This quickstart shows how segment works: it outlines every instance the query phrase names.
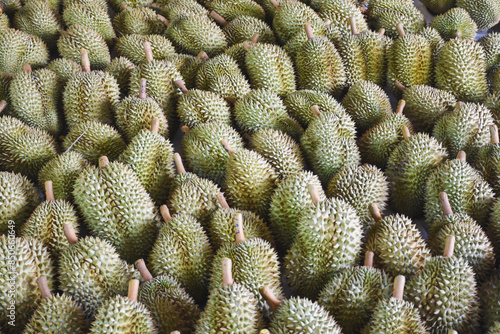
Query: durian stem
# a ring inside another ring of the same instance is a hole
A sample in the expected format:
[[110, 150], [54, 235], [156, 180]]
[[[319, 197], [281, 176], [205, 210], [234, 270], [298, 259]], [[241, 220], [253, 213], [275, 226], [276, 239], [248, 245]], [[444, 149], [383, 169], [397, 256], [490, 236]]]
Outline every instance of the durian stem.
[[243, 47], [246, 51], [250, 51], [252, 47], [251, 43], [249, 43], [246, 41], [244, 42], [243, 43]]
[[396, 26], [396, 28], [400, 37], [404, 37], [406, 34], [404, 30], [403, 24], [402, 23], [398, 23]]
[[147, 80], [145, 78], [141, 78], [140, 81], [140, 85], [139, 96], [137, 96], [141, 99], [146, 99], [147, 95]]
[[332, 23], [333, 22], [329, 19], [325, 19], [324, 22], [324, 23], [326, 26], [330, 26]]
[[267, 302], [273, 311], [274, 312], [275, 311], [279, 308], [280, 304], [280, 302], [277, 298], [269, 286], [264, 286], [261, 290], [260, 292], [263, 297]]
[[319, 193], [318, 186], [314, 184], [308, 184], [307, 187], [310, 195], [314, 204], [317, 204], [322, 201], [321, 200]]
[[168, 208], [167, 205], [161, 205], [160, 208], [160, 212], [162, 217], [165, 222], [172, 220], [172, 218]]
[[168, 26], [170, 22], [169, 21], [168, 19], [167, 19], [163, 16], [159, 14], [157, 14], [157, 18], [163, 25]]
[[181, 334], [181, 332], [179, 331], [173, 331], [169, 334]]
[[461, 38], [462, 34], [463, 33], [459, 30], [458, 29], [455, 33], [455, 38]]
[[398, 300], [403, 300], [403, 296], [405, 283], [405, 276], [401, 275], [399, 275], [395, 278], [394, 282], [393, 293], [393, 298], [400, 299]]
[[230, 209], [230, 207], [227, 202], [223, 193], [221, 192], [220, 191], [217, 195], [217, 197], [218, 201], [222, 208], [226, 209]]
[[210, 60], [209, 56], [205, 53], [207, 52], [201, 51], [197, 56], [196, 58], [205, 60], [206, 61]]
[[381, 221], [383, 219], [379, 210], [378, 206], [375, 204], [370, 204], [369, 206], [369, 210], [372, 217], [375, 221], [377, 223]]
[[99, 164], [99, 168], [105, 168], [109, 163], [109, 158], [108, 160], [107, 156], [101, 156], [99, 159], [98, 166]]
[[304, 24], [305, 31], [308, 39], [313, 39], [314, 37], [314, 36], [311, 25], [309, 24], [311, 23], [308, 23]]
[[312, 105], [314, 106], [310, 106], [312, 107], [310, 108], [312, 112], [315, 116], [319, 116], [321, 113], [321, 112], [318, 105]]
[[223, 275], [222, 280], [224, 286], [228, 285], [233, 284], [232, 269], [232, 260], [228, 258], [223, 258], [222, 261], [222, 271]]
[[[234, 105], [237, 101], [235, 97], [232, 97], [230, 96], [225, 98], [226, 100], [227, 101]], [[246, 43], [245, 41], [244, 44]]]
[[359, 11], [363, 14], [368, 14], [369, 10], [361, 6], [359, 6], [357, 7]]
[[223, 27], [227, 26], [228, 22], [220, 15], [214, 11], [211, 11], [209, 14], [213, 19]]
[[185, 134], [189, 133], [191, 130], [188, 126], [184, 125], [181, 127], [181, 131]]
[[395, 85], [399, 90], [404, 91], [407, 89], [400, 81], [396, 80], [395, 81]]
[[37, 284], [43, 299], [47, 299], [51, 297], [51, 293], [48, 284], [47, 277], [44, 275], [43, 275], [37, 278]]
[[153, 278], [153, 277], [147, 267], [143, 259], [140, 259], [135, 262], [135, 265], [138, 271], [140, 272], [141, 276], [146, 282], [152, 280]]
[[373, 267], [374, 253], [371, 251], [367, 251], [365, 255], [365, 259], [364, 264], [365, 267]]
[[160, 123], [159, 124], [159, 119], [155, 118], [153, 120], [152, 118], [151, 125], [151, 132], [156, 133], [160, 132], [159, 131], [159, 127]]
[[147, 62], [150, 62], [154, 60], [151, 46], [151, 43], [148, 41], [144, 41], [143, 45], [146, 59]]
[[439, 195], [441, 206], [443, 213], [446, 216], [454, 214], [450, 204], [448, 196], [446, 192], [441, 192]]
[[384, 28], [380, 28], [378, 32], [378, 33], [380, 36], [384, 36], [385, 34], [385, 29]]
[[188, 90], [185, 85], [184, 81], [181, 79], [177, 79], [179, 80], [175, 80], [174, 82], [179, 89], [180, 89], [183, 94], [187, 93], [188, 91]]
[[7, 106], [7, 102], [5, 100], [1, 100], [0, 103], [0, 114]]
[[443, 257], [448, 258], [453, 256], [454, 250], [455, 240], [455, 236], [451, 235], [448, 235], [446, 239], [445, 248], [443, 253]]
[[175, 153], [174, 156], [174, 160], [177, 170], [178, 174], [182, 174], [186, 173], [186, 171], [183, 164], [181, 156], [177, 153]]
[[402, 99], [401, 100], [400, 99], [397, 107], [396, 114], [401, 115], [403, 114], [403, 111], [406, 105], [406, 101]]
[[449, 329], [447, 333], [448, 334], [457, 334], [459, 333], [455, 330]]
[[409, 140], [409, 139], [411, 136], [410, 132], [408, 128], [409, 127], [403, 126], [402, 128], [402, 132], [404, 140]]
[[260, 37], [258, 33], [255, 33], [252, 37], [251, 41], [254, 45], [255, 44], [258, 42], [259, 37]]
[[245, 237], [243, 227], [243, 218], [241, 213], [237, 213], [234, 217], [234, 224], [236, 239], [236, 243], [239, 243], [245, 241]]
[[[496, 144], [500, 143], [499, 134], [497, 125], [493, 124], [494, 125], [490, 125], [490, 128], [491, 144]], [[0, 106], [0, 112], [2, 109]], [[2, 102], [4, 102], [3, 100]], [[1, 102], [0, 104], [1, 105]]]
[[465, 162], [466, 160], [466, 153], [463, 151], [459, 151], [457, 155], [457, 158], [455, 159]]
[[276, 9], [279, 9], [280, 5], [276, 0], [270, 0], [270, 1]]
[[270, 334], [269, 330], [265, 329], [263, 329], [258, 333], [261, 334]]
[[138, 293], [140, 282], [138, 279], [132, 279], [129, 281], [128, 292], [128, 299], [132, 301], [133, 302], [137, 302]]
[[231, 147], [229, 143], [226, 139], [222, 139], [221, 142], [221, 143], [224, 148], [228, 153], [230, 155], [231, 155], [235, 152], [234, 151]]
[[85, 49], [81, 49], [81, 63], [83, 71], [84, 72], [91, 72], [90, 63], [88, 53], [89, 52]]
[[121, 2], [121, 4], [120, 4], [122, 8], [122, 10], [126, 11], [128, 8], [128, 7], [125, 2]]
[[63, 228], [64, 234], [65, 235], [67, 239], [69, 244], [72, 245], [76, 244], [78, 242], [78, 238], [71, 222], [66, 222], [63, 224]]
[[45, 187], [46, 201], [55, 201], [55, 199], [53, 191], [53, 182], [50, 180], [49, 180], [45, 182]]
[[356, 20], [354, 16], [353, 16], [349, 18], [349, 20], [351, 32], [354, 35], [358, 35], [357, 24], [356, 25]]
[[32, 71], [31, 65], [29, 63], [25, 63], [23, 66], [23, 71], [29, 73], [33, 72]]

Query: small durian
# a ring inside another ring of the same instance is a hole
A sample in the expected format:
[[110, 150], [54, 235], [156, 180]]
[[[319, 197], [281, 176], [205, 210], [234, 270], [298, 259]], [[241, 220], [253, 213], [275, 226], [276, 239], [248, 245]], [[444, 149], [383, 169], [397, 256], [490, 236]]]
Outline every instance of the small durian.
[[482, 303], [482, 313], [483, 325], [485, 329], [490, 329], [489, 334], [498, 334], [500, 330], [500, 306], [498, 302], [500, 299], [500, 271], [496, 270], [482, 285], [479, 290], [479, 296]]
[[437, 14], [441, 14], [446, 12], [455, 6], [455, 0], [422, 0], [423, 4], [427, 7], [427, 9], [433, 13]]
[[52, 71], [57, 75], [59, 83], [61, 87], [65, 87], [67, 83], [71, 78], [74, 74], [82, 72], [82, 68], [79, 63], [69, 59], [65, 58], [58, 58], [53, 60], [48, 64], [46, 68]]
[[[348, 37], [351, 33], [353, 27], [354, 27], [357, 32], [362, 33], [368, 30], [368, 25], [360, 9], [350, 0], [331, 0], [329, 1], [324, 1], [322, 5], [319, 6], [319, 13], [322, 19], [329, 19], [332, 25], [338, 28], [340, 33], [343, 38]], [[354, 26], [351, 26], [352, 22], [356, 22]], [[351, 23], [350, 18], [354, 19]]]
[[484, 178], [490, 185], [494, 191], [497, 196], [500, 194], [500, 143], [498, 131], [498, 127], [495, 125], [490, 125], [491, 139], [490, 143], [480, 147], [474, 162], [474, 167], [481, 173]]
[[166, 29], [166, 24], [162, 21], [166, 20], [158, 15], [153, 9], [146, 7], [128, 8], [125, 2], [121, 2], [124, 9], [113, 18], [113, 26], [118, 36], [122, 36], [134, 34], [141, 35], [163, 35]]
[[87, 4], [74, 3], [64, 8], [63, 14], [63, 18], [66, 25], [68, 27], [78, 24], [91, 29], [96, 32], [97, 32], [109, 45], [116, 36], [110, 17], [107, 10], [95, 5]]
[[56, 2], [58, 6], [62, 4], [63, 8], [67, 7], [75, 3], [87, 5], [99, 6], [101, 8], [105, 10], [108, 8], [108, 2], [105, 0], [49, 0], [49, 4], [51, 2]]
[[22, 69], [25, 64], [30, 64], [33, 69], [45, 66], [48, 63], [49, 55], [47, 47], [43, 41], [37, 36], [31, 35], [22, 31], [14, 29], [8, 29], [0, 35], [0, 72], [4, 72], [7, 74], [13, 75]]
[[174, 53], [167, 56], [164, 59], [173, 63], [180, 73], [183, 79], [185, 86], [189, 89], [194, 89], [196, 84], [196, 78], [199, 68], [209, 59], [205, 52], [201, 52], [196, 56], [184, 54], [178, 54]]
[[250, 16], [239, 16], [230, 21], [223, 28], [229, 46], [235, 45], [242, 42], [250, 40], [255, 34], [259, 34], [259, 42], [264, 43], [275, 44], [276, 41], [273, 30], [263, 20]]
[[500, 59], [500, 33], [495, 32], [491, 32], [482, 37], [479, 41], [484, 50], [486, 57], [487, 65], [487, 69], [489, 70], [499, 63]]
[[227, 125], [231, 125], [231, 113], [229, 103], [216, 93], [197, 89], [185, 91], [185, 92], [179, 99], [177, 105], [177, 113], [181, 122], [191, 129], [203, 124], [213, 122], [219, 122]]
[[479, 31], [486, 30], [496, 25], [500, 20], [500, 4], [495, 0], [456, 0], [456, 6], [464, 9], [468, 12], [470, 16], [476, 23]]
[[119, 56], [125, 57], [137, 65], [141, 63], [147, 62], [144, 46], [144, 42], [150, 42], [153, 59], [162, 60], [169, 56], [175, 55], [175, 50], [170, 41], [166, 38], [164, 36], [151, 34], [152, 35], [140, 35], [132, 34], [120, 37], [116, 42], [115, 48], [116, 52]]
[[120, 89], [120, 98], [123, 98], [128, 95], [129, 85], [131, 73], [135, 69], [136, 65], [131, 61], [125, 57], [115, 57], [111, 62], [104, 71], [112, 75], [116, 80]]
[[215, 12], [226, 20], [230, 21], [238, 17], [245, 17], [243, 16], [254, 17], [264, 21], [265, 18], [265, 13], [263, 8], [256, 2], [252, 0], [213, 0], [206, 3], [207, 8], [211, 11]]
[[415, 34], [420, 32], [426, 25], [424, 18], [424, 16], [419, 9], [417, 9], [412, 1], [404, 0], [379, 0], [375, 1], [371, 1], [368, 7], [369, 17], [369, 21], [374, 29], [377, 31], [382, 28], [385, 29], [386, 33], [389, 37], [394, 39], [399, 37], [399, 32], [397, 28], [397, 24], [402, 24], [407, 32], [410, 34]]
[[454, 8], [432, 19], [430, 26], [438, 31], [445, 40], [449, 40], [455, 38], [461, 38], [475, 40], [477, 29], [476, 23], [472, 20], [467, 11], [461, 8]]

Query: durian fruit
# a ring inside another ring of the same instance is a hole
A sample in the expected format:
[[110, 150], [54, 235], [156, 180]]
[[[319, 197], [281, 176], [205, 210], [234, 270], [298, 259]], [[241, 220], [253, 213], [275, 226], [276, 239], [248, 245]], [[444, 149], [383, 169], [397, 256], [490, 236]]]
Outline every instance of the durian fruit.
[[244, 132], [251, 134], [261, 129], [271, 129], [280, 130], [288, 134], [293, 138], [298, 140], [301, 136], [303, 132], [302, 127], [293, 119], [288, 116], [286, 109], [278, 94], [271, 90], [259, 89], [255, 89], [242, 98], [236, 101], [234, 108], [234, 116], [237, 126]]
[[105, 71], [113, 76], [116, 80], [120, 89], [120, 97], [123, 98], [128, 95], [130, 77], [133, 70], [135, 69], [136, 65], [131, 61], [125, 57], [115, 57], [111, 62], [106, 68]]
[[194, 89], [185, 92], [179, 99], [177, 105], [177, 113], [181, 122], [188, 127], [192, 129], [199, 125], [212, 122], [219, 122], [227, 125], [231, 125], [231, 113], [229, 103], [216, 93], [213, 92]]
[[387, 60], [388, 55], [392, 41], [385, 34], [385, 29], [381, 29], [377, 32], [369, 30], [357, 35], [363, 51], [366, 63], [367, 79], [382, 87], [385, 85], [386, 80]]
[[199, 2], [195, 0], [171, 0], [167, 2], [157, 3], [152, 3], [149, 7], [160, 11], [160, 12], [166, 19], [171, 20], [180, 15], [185, 14], [196, 14], [201, 16], [209, 14], [209, 10], [204, 7], [205, 2], [201, 1]]
[[223, 187], [226, 173], [226, 166], [229, 160], [229, 156], [224, 148], [221, 144], [221, 140], [225, 139], [234, 150], [242, 149], [244, 145], [243, 141], [238, 132], [229, 125], [215, 121], [199, 125], [190, 131], [183, 137], [182, 142], [183, 155], [188, 169], [200, 177], [206, 178], [212, 181], [218, 185]]
[[422, 0], [422, 1], [429, 11], [436, 14], [441, 14], [446, 12], [455, 6], [455, 0]]
[[87, 4], [74, 3], [64, 8], [63, 17], [66, 26], [70, 27], [77, 24], [87, 27], [98, 33], [109, 45], [116, 36], [110, 17], [108, 14], [107, 10], [95, 5]]
[[500, 5], [498, 1], [492, 0], [479, 0], [475, 1], [465, 0], [456, 0], [456, 6], [464, 9], [468, 12], [470, 16], [476, 23], [479, 31], [486, 30], [496, 25], [500, 20]]
[[[147, 256], [156, 237], [157, 231], [155, 216], [154, 204], [132, 168], [120, 162], [110, 162], [106, 156], [102, 156], [99, 160], [99, 167], [88, 166], [76, 180], [74, 186], [74, 200], [86, 222], [88, 227], [93, 234], [107, 240], [115, 247], [122, 258], [130, 262]], [[89, 184], [94, 186], [89, 189]]]
[[59, 83], [61, 87], [65, 87], [67, 83], [71, 78], [74, 74], [82, 72], [82, 68], [79, 63], [69, 59], [65, 58], [56, 58], [49, 63], [46, 68], [56, 73]]
[[438, 255], [443, 253], [447, 235], [455, 235], [455, 255], [463, 258], [468, 262], [475, 274], [478, 281], [483, 280], [491, 275], [495, 265], [495, 256], [492, 244], [486, 234], [478, 223], [468, 215], [463, 213], [454, 214], [446, 192], [442, 192], [439, 197], [441, 202], [443, 215], [433, 221], [430, 225], [428, 242], [434, 255]]
[[103, 37], [97, 32], [88, 27], [78, 24], [74, 24], [65, 31], [61, 32], [61, 36], [58, 40], [57, 45], [59, 53], [62, 57], [77, 61], [81, 60], [81, 50], [84, 49], [88, 50], [90, 65], [92, 69], [101, 70], [107, 67], [111, 60], [109, 49]]
[[62, 5], [63, 8], [67, 7], [75, 3], [87, 5], [88, 4], [96, 6], [98, 6], [103, 9], [107, 9], [108, 7], [108, 2], [105, 0], [55, 0], [49, 0], [49, 2], [55, 2], [59, 5], [63, 4]]
[[427, 177], [425, 192], [425, 203], [424, 210], [427, 223], [430, 224], [437, 218], [442, 215], [442, 205], [440, 199], [441, 192], [446, 192], [451, 199], [450, 203], [451, 207], [454, 212], [468, 214], [481, 225], [486, 226], [488, 219], [491, 204], [494, 199], [494, 192], [487, 182], [482, 177], [479, 172], [466, 162], [466, 155], [464, 151], [460, 151], [456, 159], [447, 161], [434, 169]]
[[184, 213], [178, 213], [171, 217], [167, 205], [162, 205], [160, 209], [164, 222], [160, 229], [157, 239], [150, 254], [150, 258], [149, 262], [154, 276], [168, 275], [179, 282], [189, 295], [193, 297], [198, 303], [202, 303], [207, 294], [207, 284], [213, 255], [209, 240], [200, 222], [194, 216]]
[[97, 334], [101, 333], [126, 334], [138, 333], [143, 334], [152, 334], [157, 332], [151, 314], [143, 304], [137, 301], [138, 290], [140, 283], [138, 279], [132, 279], [129, 283], [128, 294], [128, 298], [118, 295], [106, 300], [96, 313], [90, 332]]
[[232, 260], [229, 258], [225, 258], [220, 262], [214, 262], [214, 266], [222, 266], [222, 284], [218, 284], [212, 288], [211, 293], [204, 310], [196, 325], [196, 329], [194, 333], [198, 334], [211, 333], [218, 333], [224, 331], [236, 334], [256, 333], [262, 322], [262, 319], [258, 309], [258, 301], [254, 294], [242, 283], [235, 282], [232, 273]]
[[271, 229], [281, 250], [288, 250], [294, 240], [297, 233], [297, 227], [304, 212], [307, 212], [314, 204], [313, 199], [309, 193], [308, 186], [310, 184], [315, 186], [321, 201], [325, 200], [326, 197], [318, 177], [309, 171], [302, 171], [291, 175], [281, 181], [276, 188], [271, 198], [269, 213], [269, 221]]
[[351, 33], [353, 28], [350, 24], [350, 18], [353, 18], [355, 23], [354, 27], [357, 32], [362, 33], [368, 30], [368, 25], [360, 9], [350, 0], [335, 0], [331, 1], [324, 1], [318, 8], [321, 18], [330, 20], [332, 25], [338, 28], [342, 37], [348, 37]]
[[18, 230], [35, 209], [41, 203], [41, 198], [38, 191], [32, 182], [30, 181], [23, 175], [9, 172], [0, 172], [0, 189], [3, 189], [0, 193], [0, 201], [2, 205], [0, 208], [0, 235], [7, 234], [10, 228]]
[[183, 333], [192, 333], [196, 322], [200, 315], [200, 311], [198, 306], [193, 299], [175, 279], [168, 275], [164, 275], [153, 278], [144, 261], [141, 259], [136, 261], [135, 265], [141, 274], [144, 282], [140, 287], [138, 294], [138, 301], [144, 305], [150, 312], [154, 322], [156, 330], [161, 333], [170, 333], [176, 329]]
[[47, 277], [42, 274], [36, 281], [43, 299], [33, 315], [31, 317], [26, 327], [23, 332], [25, 334], [50, 333], [71, 334], [82, 334], [87, 333], [88, 326], [85, 321], [85, 315], [81, 307], [70, 297], [64, 294], [60, 295], [52, 295], [48, 283]]
[[500, 57], [500, 34], [495, 32], [491, 32], [482, 37], [479, 41], [485, 52], [487, 64], [487, 69], [489, 70], [499, 63]]
[[500, 194], [500, 162], [499, 158], [500, 148], [499, 142], [500, 143], [498, 132], [498, 127], [495, 125], [490, 125], [490, 129], [491, 137], [490, 143], [480, 147], [478, 152], [474, 163], [474, 167], [479, 171], [484, 178], [490, 185], [494, 191], [497, 196]]
[[92, 164], [97, 165], [100, 157], [105, 155], [111, 160], [115, 160], [124, 151], [127, 146], [117, 131], [111, 126], [94, 121], [85, 121], [74, 126], [65, 137], [62, 143], [62, 147], [65, 152], [75, 151], [79, 153]]
[[3, 0], [1, 4], [2, 8], [2, 12], [4, 12], [9, 15], [13, 14], [13, 13], [21, 8], [21, 1], [17, 0]]
[[424, 268], [414, 275], [409, 283], [406, 293], [407, 300], [413, 303], [418, 310], [425, 324], [431, 329], [431, 333], [445, 333], [449, 328], [453, 328], [460, 332], [473, 332], [477, 328], [478, 314], [478, 306], [476, 282], [473, 271], [466, 260], [458, 256], [453, 256], [455, 237], [450, 235], [446, 240], [446, 245], [442, 256], [435, 256], [427, 262]]
[[431, 258], [431, 253], [422, 237], [420, 232], [411, 219], [403, 215], [396, 214], [382, 218], [379, 210], [376, 204], [371, 204], [370, 209], [374, 222], [368, 231], [365, 246], [365, 250], [374, 252], [376, 267], [380, 266], [391, 276], [403, 275], [409, 277], [417, 273]]
[[256, 2], [252, 0], [212, 0], [214, 1], [207, 2], [206, 5], [209, 10], [215, 12], [226, 20], [230, 21], [238, 17], [245, 17], [243, 16], [254, 17], [264, 21], [265, 18], [265, 13], [263, 8]]
[[496, 334], [497, 332], [492, 331], [492, 329], [500, 330], [500, 318], [499, 314], [500, 306], [497, 301], [500, 300], [500, 271], [497, 270], [482, 284], [479, 290], [479, 296], [482, 303], [482, 313], [483, 325], [485, 329], [489, 328], [492, 334]]
[[132, 34], [123, 36], [117, 39], [115, 46], [115, 50], [119, 56], [125, 57], [137, 65], [141, 63], [147, 62], [144, 46], [144, 42], [150, 42], [153, 59], [162, 60], [168, 56], [171, 56], [175, 54], [175, 50], [170, 41], [166, 38], [164, 36], [152, 34], [148, 35], [142, 35]]
[[317, 187], [312, 184], [308, 185], [314, 205], [302, 212], [302, 216], [297, 223], [297, 231], [295, 239], [285, 258], [285, 275], [290, 281], [290, 286], [294, 294], [314, 300], [335, 271], [352, 266], [357, 262], [359, 253], [361, 248], [362, 226], [355, 209], [343, 199], [333, 198], [321, 201]]
[[47, 282], [49, 290], [53, 291], [55, 283], [54, 275], [53, 262], [48, 251], [41, 242], [33, 238], [16, 238], [9, 228], [9, 236], [5, 235], [0, 235], [0, 285], [4, 288], [0, 290], [0, 308], [2, 311], [0, 314], [0, 325], [3, 331], [7, 333], [20, 333], [42, 301], [42, 295], [36, 284], [37, 278], [43, 275], [47, 277]]
[[382, 300], [390, 298], [393, 288], [392, 284], [388, 275], [383, 271], [379, 269], [373, 268], [373, 252], [366, 252], [363, 268], [359, 266], [348, 268], [335, 274], [320, 293], [318, 300], [318, 304], [324, 307], [338, 322], [344, 333], [348, 334], [353, 333], [358, 333], [369, 321], [378, 303]]
[[2, 72], [0, 72], [0, 113], [8, 114], [11, 108], [9, 102], [8, 104], [9, 98], [9, 91], [10, 83], [12, 80], [12, 76], [9, 74]]
[[405, 283], [405, 276], [399, 275], [394, 280], [394, 285], [393, 296], [388, 299], [380, 301], [373, 310], [373, 314], [369, 323], [362, 332], [368, 334], [388, 334], [392, 333], [411, 334], [425, 334], [429, 333], [416, 308], [412, 303], [403, 300], [404, 287]]
[[242, 42], [250, 40], [255, 34], [259, 34], [259, 42], [264, 43], [275, 44], [276, 40], [273, 30], [263, 20], [250, 16], [238, 16], [230, 21], [223, 28], [229, 46], [235, 45]]
[[28, 125], [46, 131], [56, 137], [61, 132], [61, 122], [58, 107], [58, 103], [60, 99], [60, 93], [61, 87], [58, 81], [56, 73], [48, 69], [41, 69], [32, 71], [30, 65], [26, 64], [20, 72], [14, 76], [10, 84], [9, 91], [10, 101], [12, 105], [12, 110], [9, 114], [19, 119]]
[[431, 47], [433, 55], [433, 60], [434, 64], [435, 64], [439, 56], [440, 52], [442, 48], [445, 44], [446, 42], [441, 36], [439, 32], [435, 29], [429, 26], [428, 26], [421, 30], [419, 34], [426, 39], [429, 43]]
[[161, 35], [165, 32], [166, 28], [164, 21], [153, 9], [146, 7], [128, 8], [124, 1], [122, 2], [123, 10], [113, 18], [113, 27], [115, 28], [117, 36], [123, 36], [132, 34], [143, 35]]
[[500, 204], [500, 200], [495, 200], [492, 206], [490, 221], [486, 228], [486, 232], [488, 236], [494, 247], [495, 253], [500, 262]]
[[[273, 316], [269, 327], [272, 333], [280, 333], [299, 334], [304, 333], [305, 329], [313, 333], [340, 334], [342, 330], [335, 320], [326, 308], [313, 301], [306, 298], [294, 297], [283, 301], [279, 301], [271, 289], [266, 285], [261, 292], [268, 302], [273, 310]], [[262, 331], [259, 333], [271, 333], [268, 331]]]
[[2, 8], [0, 8], [0, 33], [10, 28], [10, 24], [9, 17], [4, 13]]
[[436, 29], [445, 40], [449, 40], [453, 38], [461, 38], [474, 40], [476, 35], [477, 29], [476, 23], [472, 20], [467, 11], [461, 8], [453, 8], [446, 12], [435, 17], [430, 24], [431, 27]]
[[400, 35], [396, 26], [401, 23], [409, 34], [415, 34], [421, 31], [425, 26], [424, 15], [417, 9], [412, 1], [404, 0], [378, 0], [376, 1], [371, 1], [368, 7], [369, 17], [369, 21], [372, 27], [377, 31], [382, 28], [386, 30], [386, 34], [391, 38], [396, 38]]
[[[289, 40], [283, 46], [283, 48], [293, 61], [296, 62], [297, 56], [303, 44], [309, 39], [304, 28], [299, 31]], [[321, 25], [312, 25], [311, 28], [313, 35], [317, 37], [324, 37], [328, 38], [331, 42], [337, 42], [340, 38], [340, 32], [336, 27], [332, 27], [331, 22], [325, 19], [325, 23]]]
[[370, 81], [358, 81], [352, 85], [347, 93], [342, 100], [342, 104], [348, 114], [352, 117], [356, 124], [357, 129], [362, 133], [380, 122], [385, 118], [392, 115], [392, 109], [389, 98], [382, 88]]
[[455, 38], [447, 42], [440, 51], [435, 67], [436, 88], [448, 91], [454, 94], [458, 100], [469, 102], [478, 102], [484, 100], [488, 91], [488, 87], [486, 75], [486, 57], [483, 49], [481, 45], [473, 40]]
[[409, 129], [403, 126], [403, 139], [395, 148], [392, 152], [387, 162], [386, 174], [390, 182], [392, 207], [399, 213], [412, 217], [422, 214], [424, 203], [425, 186], [427, 179], [434, 168], [443, 162], [447, 157], [447, 151], [435, 138], [423, 133], [419, 133], [410, 136]]
[[500, 321], [496, 321], [490, 328], [487, 333], [488, 334], [499, 334], [500, 332]]
[[205, 52], [201, 52], [196, 56], [184, 54], [177, 54], [175, 53], [165, 57], [165, 60], [172, 62], [181, 74], [186, 88], [190, 89], [194, 89], [196, 84], [196, 78], [199, 68], [209, 59]]
[[47, 47], [43, 41], [37, 36], [31, 35], [22, 31], [14, 29], [8, 29], [0, 34], [0, 62], [0, 72], [4, 72], [7, 74], [13, 75], [22, 69], [23, 64], [30, 64], [32, 68], [36, 68], [45, 66], [48, 63], [49, 55]]

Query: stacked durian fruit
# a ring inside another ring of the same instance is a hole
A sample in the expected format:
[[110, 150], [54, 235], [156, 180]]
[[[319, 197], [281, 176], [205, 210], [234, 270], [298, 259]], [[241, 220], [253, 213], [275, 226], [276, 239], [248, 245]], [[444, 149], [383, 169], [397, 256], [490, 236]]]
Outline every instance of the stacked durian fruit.
[[427, 26], [423, 14], [411, 0], [123, 0], [0, 0], [0, 333], [114, 333], [118, 334], [315, 333], [500, 333], [500, 136], [500, 34], [486, 31], [500, 22], [500, 0], [421, 0], [435, 16]]

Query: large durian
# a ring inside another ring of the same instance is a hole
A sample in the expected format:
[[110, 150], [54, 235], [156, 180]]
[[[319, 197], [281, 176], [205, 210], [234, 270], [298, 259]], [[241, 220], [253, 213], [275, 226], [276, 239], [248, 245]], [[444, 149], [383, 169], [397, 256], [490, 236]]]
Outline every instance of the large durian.
[[163, 17], [159, 16], [153, 9], [146, 7], [128, 8], [126, 4], [122, 3], [124, 9], [113, 18], [113, 25], [118, 36], [124, 36], [133, 34], [142, 35], [161, 35], [165, 32], [166, 28]]
[[177, 113], [181, 122], [191, 129], [202, 124], [212, 122], [218, 122], [231, 125], [231, 114], [228, 102], [217, 94], [212, 92], [195, 89], [193, 90], [185, 91], [183, 95], [179, 98], [177, 105]]
[[445, 12], [452, 8], [455, 4], [455, 0], [422, 0], [423, 4], [432, 12], [438, 14], [444, 13]]
[[456, 37], [459, 38], [471, 39], [475, 39], [476, 35], [477, 28], [476, 23], [472, 20], [467, 11], [461, 8], [454, 8], [447, 11], [447, 12], [437, 16], [433, 19], [430, 25], [432, 28], [436, 29], [445, 40], [449, 40]]
[[215, 12], [226, 20], [230, 21], [238, 17], [248, 16], [257, 18], [263, 20], [265, 19], [265, 13], [263, 8], [256, 2], [252, 0], [214, 0], [206, 3], [208, 9]]
[[280, 3], [277, 8], [273, 18], [273, 27], [279, 42], [283, 44], [292, 38], [304, 29], [304, 24], [309, 23], [313, 28], [324, 26], [324, 23], [318, 14], [311, 8], [304, 3], [297, 1], [284, 1]]
[[120, 89], [120, 97], [123, 98], [128, 95], [130, 76], [132, 72], [136, 67], [134, 63], [125, 57], [115, 57], [111, 62], [106, 68], [105, 71], [113, 76], [116, 80]]
[[39, 37], [14, 29], [7, 29], [6, 31], [0, 34], [0, 71], [12, 75], [21, 70], [24, 64], [30, 64], [32, 68], [36, 68], [44, 66], [48, 63], [49, 57], [47, 46], [45, 44]]
[[69, 27], [78, 24], [91, 29], [96, 32], [97, 32], [109, 45], [116, 36], [116, 35], [107, 10], [95, 5], [88, 4], [72, 3], [72, 4], [64, 8], [63, 17], [65, 24]]
[[476, 23], [479, 31], [482, 31], [490, 28], [496, 25], [500, 20], [500, 4], [495, 0], [477, 0], [473, 1], [469, 0], [456, 0], [456, 6], [465, 9]]
[[151, 35], [144, 35], [130, 34], [118, 38], [115, 45], [115, 50], [119, 56], [125, 57], [137, 65], [138, 64], [147, 62], [144, 44], [146, 41], [150, 43], [153, 59], [162, 60], [169, 56], [175, 55], [175, 50], [170, 41], [165, 37], [161, 35], [149, 34]]
[[492, 32], [482, 37], [479, 41], [484, 50], [486, 56], [487, 66], [487, 70], [492, 70], [498, 63], [500, 59], [500, 33]]
[[398, 24], [402, 24], [408, 33], [413, 34], [420, 32], [425, 26], [424, 15], [417, 9], [412, 1], [404, 0], [380, 0], [374, 1], [372, 0], [369, 4], [368, 8], [369, 16], [369, 20], [374, 29], [378, 30], [382, 28], [386, 30], [387, 35], [392, 38], [397, 38], [399, 34], [397, 27]]
[[353, 18], [355, 23], [354, 27], [357, 32], [362, 33], [368, 30], [368, 25], [360, 9], [350, 0], [335, 0], [325, 1], [311, 0], [311, 6], [314, 6], [318, 1], [323, 3], [319, 6], [315, 6], [319, 11], [321, 18], [330, 20], [332, 26], [338, 28], [342, 37], [348, 37], [352, 31], [352, 27], [350, 24], [350, 18]]
[[52, 71], [57, 75], [59, 83], [61, 87], [65, 87], [67, 83], [71, 78], [74, 74], [82, 72], [82, 68], [79, 63], [69, 59], [65, 58], [56, 58], [49, 63], [46, 68]]
[[273, 30], [264, 21], [251, 16], [239, 16], [227, 23], [223, 28], [229, 46], [250, 40], [255, 34], [259, 34], [259, 41], [262, 43], [266, 43], [275, 44], [276, 41]]
[[497, 197], [500, 193], [500, 144], [499, 146], [500, 141], [498, 131], [498, 127], [495, 125], [490, 125], [490, 130], [491, 136], [490, 143], [480, 147], [477, 153], [476, 158], [474, 162], [474, 167], [481, 173], [484, 178], [490, 185], [493, 189]]

